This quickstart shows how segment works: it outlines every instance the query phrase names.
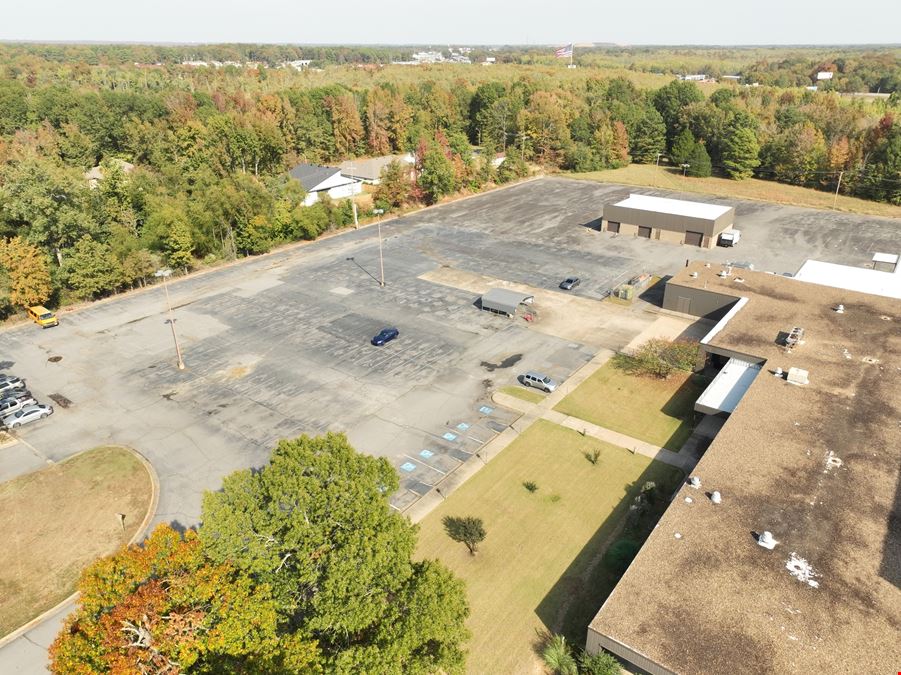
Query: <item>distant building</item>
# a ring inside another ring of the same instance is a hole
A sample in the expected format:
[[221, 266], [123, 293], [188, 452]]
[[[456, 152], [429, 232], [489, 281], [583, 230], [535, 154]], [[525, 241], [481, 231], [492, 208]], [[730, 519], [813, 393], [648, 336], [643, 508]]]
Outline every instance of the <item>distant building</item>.
[[496, 63], [496, 57], [486, 57], [483, 63], [485, 65], [492, 65]]
[[343, 176], [340, 168], [323, 166], [306, 163], [301, 163], [290, 170], [289, 175], [300, 182], [307, 194], [303, 205], [309, 206], [317, 202], [323, 193], [334, 199], [348, 198], [360, 193], [362, 189], [360, 180]]
[[361, 158], [342, 162], [339, 166], [342, 173], [345, 177], [359, 180], [367, 184], [377, 185], [380, 183], [382, 171], [390, 164], [395, 161], [411, 166], [415, 163], [415, 157], [410, 153], [393, 155], [370, 158]]
[[833, 79], [834, 73], [830, 71], [819, 71], [816, 76], [817, 81], [829, 80]]
[[[92, 168], [83, 174], [84, 177], [88, 182], [90, 189], [95, 189], [104, 177], [104, 169], [100, 164]], [[134, 170], [135, 165], [123, 160], [116, 158], [110, 158], [105, 161], [109, 164], [115, 164], [123, 173], [128, 174]]]

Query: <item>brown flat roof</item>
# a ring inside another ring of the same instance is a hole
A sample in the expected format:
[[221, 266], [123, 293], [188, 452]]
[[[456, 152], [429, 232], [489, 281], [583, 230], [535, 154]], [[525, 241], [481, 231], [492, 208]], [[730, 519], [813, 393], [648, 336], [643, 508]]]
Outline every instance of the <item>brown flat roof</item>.
[[[669, 283], [730, 293], [749, 299], [710, 341], [711, 346], [766, 358], [764, 368], [697, 466], [700, 488], [682, 487], [639, 554], [591, 624], [592, 630], [623, 644], [670, 671], [681, 673], [843, 672], [890, 673], [901, 671], [901, 386], [901, 303], [897, 300], [826, 287], [774, 275], [737, 269], [725, 280], [716, 275], [723, 267], [696, 263], [680, 271]], [[774, 367], [809, 370], [809, 384], [798, 387], [770, 374]], [[805, 329], [804, 342], [788, 354], [776, 337], [798, 325]], [[757, 545], [755, 534], [768, 529], [778, 543], [772, 551]], [[715, 506], [707, 495], [719, 490], [723, 502]], [[832, 310], [839, 302], [845, 306], [843, 315]]]

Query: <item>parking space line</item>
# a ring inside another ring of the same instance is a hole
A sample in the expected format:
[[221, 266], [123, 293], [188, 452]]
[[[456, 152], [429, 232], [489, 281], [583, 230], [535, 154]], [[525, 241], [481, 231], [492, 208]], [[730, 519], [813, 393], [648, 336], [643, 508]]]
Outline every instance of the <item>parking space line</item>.
[[447, 472], [442, 471], [431, 465], [426, 463], [421, 460], [417, 460], [409, 455], [403, 454], [403, 456], [415, 462], [419, 461], [418, 462], [427, 468], [431, 469], [444, 476], [447, 475]]

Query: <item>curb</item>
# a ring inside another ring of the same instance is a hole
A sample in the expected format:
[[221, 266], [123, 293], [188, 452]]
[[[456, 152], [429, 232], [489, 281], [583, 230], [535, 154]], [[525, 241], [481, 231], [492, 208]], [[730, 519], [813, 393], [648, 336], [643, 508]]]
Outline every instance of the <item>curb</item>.
[[[147, 471], [151, 481], [151, 498], [145, 515], [140, 525], [126, 546], [132, 546], [143, 538], [155, 514], [158, 503], [160, 490], [158, 476], [150, 461], [136, 450], [127, 446], [111, 446], [127, 450], [137, 457]], [[81, 594], [77, 591], [71, 595], [15, 630], [0, 638], [0, 649], [13, 642], [39, 625], [68, 605], [73, 604]], [[56, 464], [62, 464], [94, 449], [89, 449], [77, 453]]]

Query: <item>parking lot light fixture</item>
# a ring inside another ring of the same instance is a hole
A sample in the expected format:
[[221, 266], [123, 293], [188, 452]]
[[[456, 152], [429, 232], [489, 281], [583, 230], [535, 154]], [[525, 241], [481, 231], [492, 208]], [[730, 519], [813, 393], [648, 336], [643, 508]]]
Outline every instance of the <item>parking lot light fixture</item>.
[[381, 225], [381, 216], [384, 212], [384, 209], [376, 208], [372, 212], [377, 215], [379, 247], [380, 269], [380, 288], [385, 286], [384, 268], [382, 246]]
[[167, 281], [172, 272], [170, 268], [163, 268], [154, 273], [154, 277], [162, 278], [166, 298], [167, 310], [169, 318], [163, 322], [170, 325], [172, 332], [177, 358], [177, 367], [181, 370], [185, 370], [185, 365], [180, 348], [175, 327], [175, 320], [168, 291]]

